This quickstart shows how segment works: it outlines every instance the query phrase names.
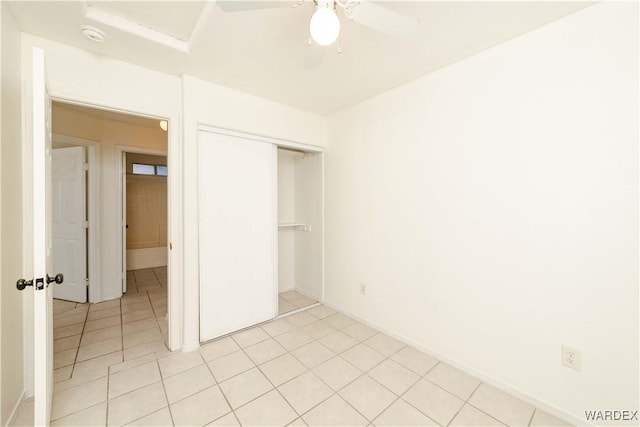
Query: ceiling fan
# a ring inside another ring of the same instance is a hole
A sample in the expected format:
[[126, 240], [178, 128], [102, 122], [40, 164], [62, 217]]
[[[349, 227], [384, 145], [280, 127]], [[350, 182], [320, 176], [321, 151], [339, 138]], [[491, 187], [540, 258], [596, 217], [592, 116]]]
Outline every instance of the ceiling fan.
[[[403, 38], [412, 37], [418, 30], [418, 21], [413, 18], [388, 9], [366, 0], [312, 0], [315, 10], [310, 20], [309, 27], [310, 36], [309, 45], [305, 53], [304, 64], [305, 68], [316, 68], [320, 66], [324, 52], [322, 47], [331, 45], [338, 39], [340, 32], [340, 20], [337, 13], [342, 8], [345, 18], [392, 36]], [[217, 0], [217, 4], [224, 12], [237, 12], [286, 7], [292, 7], [291, 1], [271, 1], [265, 0], [259, 1]], [[293, 3], [293, 8], [312, 2], [309, 0], [298, 0]]]

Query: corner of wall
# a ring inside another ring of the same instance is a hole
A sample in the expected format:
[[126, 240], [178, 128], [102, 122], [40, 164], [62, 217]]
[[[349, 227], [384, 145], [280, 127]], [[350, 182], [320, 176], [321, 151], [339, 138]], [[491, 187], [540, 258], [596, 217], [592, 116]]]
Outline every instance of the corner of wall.
[[0, 82], [2, 95], [0, 109], [0, 133], [2, 141], [0, 148], [0, 192], [2, 196], [0, 200], [0, 257], [0, 333], [0, 424], [5, 425], [12, 418], [24, 395], [23, 326], [22, 294], [13, 285], [22, 275], [22, 193], [21, 188], [22, 164], [22, 101], [21, 34], [14, 16], [6, 3], [2, 1], [0, 14], [1, 24], [1, 34], [0, 39], [2, 56], [1, 61]]

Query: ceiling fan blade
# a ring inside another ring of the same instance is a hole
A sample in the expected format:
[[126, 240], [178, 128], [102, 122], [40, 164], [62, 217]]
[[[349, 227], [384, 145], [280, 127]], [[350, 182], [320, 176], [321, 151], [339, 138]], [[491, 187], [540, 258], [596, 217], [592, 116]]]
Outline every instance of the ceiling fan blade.
[[417, 32], [419, 22], [414, 18], [395, 12], [365, 0], [361, 0], [348, 6], [346, 12], [348, 17], [352, 19], [353, 21], [384, 33], [401, 38], [408, 38], [415, 35]]
[[292, 7], [293, 3], [292, 1], [286, 1], [282, 0], [278, 1], [264, 0], [255, 0], [251, 1], [237, 0], [220, 0], [215, 3], [224, 11], [227, 12], [239, 12], [257, 10], [288, 7]]
[[319, 68], [322, 62], [324, 54], [324, 49], [320, 46], [314, 43], [313, 43], [305, 48], [304, 61], [304, 69], [314, 69]]

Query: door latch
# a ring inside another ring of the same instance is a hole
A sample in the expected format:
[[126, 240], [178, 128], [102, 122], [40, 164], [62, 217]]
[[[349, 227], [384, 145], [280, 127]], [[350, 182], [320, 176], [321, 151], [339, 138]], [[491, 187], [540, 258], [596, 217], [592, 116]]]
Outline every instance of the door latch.
[[[19, 279], [16, 284], [17, 290], [23, 290], [29, 286], [34, 286], [36, 290], [41, 290], [45, 288], [45, 278], [38, 278], [30, 280]], [[50, 277], [47, 273], [46, 278], [46, 282], [47, 286], [54, 282], [57, 284], [62, 284], [64, 280], [64, 277], [62, 273], [57, 273], [54, 277]]]

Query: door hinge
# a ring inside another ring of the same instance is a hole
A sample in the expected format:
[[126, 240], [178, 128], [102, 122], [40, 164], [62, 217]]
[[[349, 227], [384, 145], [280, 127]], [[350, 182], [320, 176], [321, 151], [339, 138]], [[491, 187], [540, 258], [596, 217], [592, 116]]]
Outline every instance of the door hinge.
[[89, 169], [89, 164], [87, 163], [83, 163], [83, 165], [82, 166], [84, 171], [88, 171]]
[[88, 229], [89, 227], [89, 221], [84, 221], [82, 222], [82, 226], [84, 229]]
[[86, 278], [84, 279], [85, 283], [85, 287], [88, 288], [89, 286], [89, 278]]

